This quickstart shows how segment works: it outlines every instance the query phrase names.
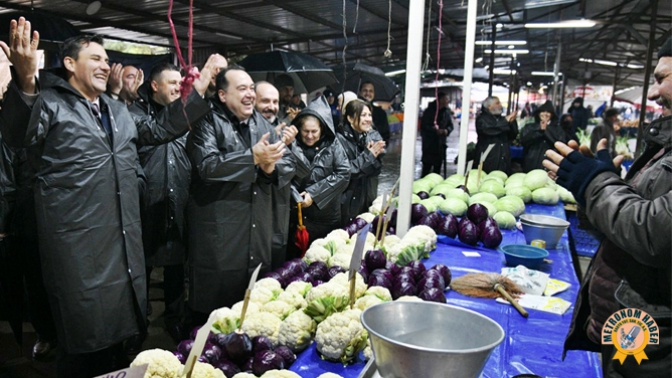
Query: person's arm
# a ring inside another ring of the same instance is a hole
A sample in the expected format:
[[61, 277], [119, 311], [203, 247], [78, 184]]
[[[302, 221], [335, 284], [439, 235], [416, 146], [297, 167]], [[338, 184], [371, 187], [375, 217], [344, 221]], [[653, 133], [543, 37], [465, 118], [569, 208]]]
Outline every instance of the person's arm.
[[204, 100], [197, 91], [192, 91], [187, 98], [186, 104], [183, 104], [181, 98], [179, 98], [168, 105], [156, 117], [140, 112], [130, 112], [133, 118], [138, 132], [138, 145], [156, 145], [166, 143], [182, 136], [201, 119], [210, 112], [210, 107], [207, 101]]
[[204, 119], [197, 124], [189, 135], [187, 150], [191, 161], [201, 179], [207, 183], [236, 182], [247, 182], [252, 183], [257, 181], [257, 167], [255, 166], [254, 157], [251, 149], [231, 152], [221, 151], [218, 147], [216, 132], [211, 120]]
[[532, 145], [536, 143], [544, 138], [544, 130], [541, 130], [539, 123], [532, 123], [523, 127], [520, 137], [520, 143], [524, 148], [528, 148]]
[[347, 156], [343, 148], [338, 140], [334, 140], [332, 147], [333, 151], [333, 172], [325, 178], [310, 186], [305, 190], [312, 198], [315, 205], [321, 209], [336, 198], [340, 197], [341, 193], [347, 188], [350, 178], [350, 168]]
[[499, 121], [495, 117], [483, 115], [484, 116], [477, 117], [476, 124], [476, 128], [479, 135], [494, 136], [498, 136], [505, 133], [508, 133], [510, 129], [509, 124], [505, 120]]
[[518, 130], [518, 125], [516, 120], [514, 118], [513, 122], [509, 122], [508, 124], [509, 130], [508, 128], [507, 136], [510, 141], [513, 141], [517, 136], [519, 131]]
[[[610, 172], [603, 172], [595, 177], [588, 185], [586, 191], [586, 213], [592, 224], [610, 240], [642, 264], [653, 267], [669, 266], [672, 252], [672, 233], [670, 229], [672, 222], [672, 192], [668, 192], [657, 198], [650, 200], [642, 198], [633, 187], [622, 181], [616, 173]], [[665, 169], [659, 165], [650, 169]], [[671, 179], [668, 173], [667, 179]]]

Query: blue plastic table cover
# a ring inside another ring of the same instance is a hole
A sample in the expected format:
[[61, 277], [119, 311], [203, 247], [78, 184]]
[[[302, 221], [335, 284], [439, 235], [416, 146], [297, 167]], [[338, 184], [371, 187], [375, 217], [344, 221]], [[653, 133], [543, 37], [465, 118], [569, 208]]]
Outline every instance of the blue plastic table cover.
[[[558, 377], [589, 378], [602, 376], [599, 354], [582, 351], [569, 351], [565, 360], [562, 361], [563, 344], [571, 321], [574, 306], [570, 307], [563, 316], [534, 310], [530, 310], [529, 318], [523, 318], [511, 305], [498, 303], [493, 299], [483, 299], [467, 297], [452, 291], [446, 291], [447, 303], [476, 311], [491, 318], [504, 328], [506, 335], [504, 341], [492, 353], [482, 373], [482, 378], [495, 378], [512, 377], [519, 374], [534, 374], [544, 377]], [[468, 246], [447, 237], [441, 237], [436, 249], [424, 262], [427, 268], [440, 263], [450, 267], [454, 278], [470, 273], [485, 272], [500, 272], [505, 263], [503, 254], [496, 250]], [[313, 343], [309, 348], [297, 356], [297, 360], [290, 369], [305, 378], [316, 377], [326, 372], [336, 373], [346, 378], [356, 378], [364, 368], [366, 362], [360, 356], [355, 363], [346, 366], [321, 360]], [[551, 277], [570, 283], [572, 287], [556, 296], [574, 303], [579, 290], [579, 284], [574, 269], [568, 245], [567, 233], [565, 233], [558, 244], [557, 249], [549, 250], [549, 258], [553, 263], [543, 265], [539, 270], [549, 273]], [[564, 205], [548, 206], [532, 204], [526, 206], [526, 213], [549, 215], [565, 219]], [[504, 231], [502, 245], [515, 244], [525, 244], [524, 235], [519, 231]], [[466, 257], [462, 251], [477, 251], [481, 257]]]
[[599, 248], [600, 242], [587, 232], [577, 227], [579, 222], [575, 212], [567, 212], [567, 219], [570, 223], [570, 237], [573, 241], [575, 250], [578, 256], [589, 257], [593, 257]]

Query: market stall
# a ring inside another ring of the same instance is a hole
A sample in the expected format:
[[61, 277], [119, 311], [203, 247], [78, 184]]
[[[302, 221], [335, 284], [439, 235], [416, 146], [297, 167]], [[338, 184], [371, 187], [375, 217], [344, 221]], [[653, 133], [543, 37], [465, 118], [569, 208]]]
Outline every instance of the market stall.
[[[498, 303], [491, 299], [480, 299], [468, 297], [449, 290], [446, 294], [447, 303], [473, 310], [489, 317], [501, 325], [506, 333], [505, 340], [492, 354], [483, 372], [483, 378], [494, 378], [509, 377], [521, 374], [532, 374], [547, 376], [601, 377], [601, 367], [598, 354], [580, 351], [569, 351], [566, 360], [562, 361], [563, 344], [571, 321], [573, 305], [562, 315], [530, 310], [530, 316], [526, 319], [520, 316], [513, 307], [507, 304]], [[454, 277], [476, 272], [500, 272], [505, 265], [504, 258], [500, 251], [483, 248], [466, 246], [455, 240], [445, 237], [440, 237], [435, 251], [424, 261], [426, 265], [443, 264], [450, 268]], [[556, 249], [549, 249], [551, 264], [545, 263], [539, 270], [549, 273], [551, 277], [571, 284], [567, 290], [555, 295], [573, 304], [579, 291], [579, 282], [575, 273], [570, 252], [568, 236], [565, 232]], [[297, 356], [297, 360], [290, 369], [305, 378], [317, 377], [326, 372], [332, 372], [345, 377], [358, 377], [365, 365], [365, 361], [361, 357], [357, 362], [347, 366], [321, 360], [313, 345]], [[565, 211], [562, 202], [554, 206], [531, 204], [526, 205], [526, 213], [548, 215], [565, 219]], [[502, 245], [515, 244], [526, 244], [522, 231], [503, 231]], [[479, 256], [465, 256], [464, 251], [477, 252]]]

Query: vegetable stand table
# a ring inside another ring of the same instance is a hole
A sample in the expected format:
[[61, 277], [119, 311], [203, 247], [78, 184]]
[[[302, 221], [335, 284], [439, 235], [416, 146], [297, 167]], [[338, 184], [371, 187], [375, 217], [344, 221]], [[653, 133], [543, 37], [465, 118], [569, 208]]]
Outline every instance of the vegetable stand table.
[[[561, 377], [602, 377], [601, 366], [598, 354], [584, 351], [569, 351], [566, 358], [562, 361], [563, 344], [571, 321], [573, 306], [569, 308], [565, 314], [559, 315], [529, 309], [530, 316], [525, 320], [511, 305], [498, 303], [491, 299], [482, 299], [467, 297], [455, 292], [446, 291], [447, 303], [476, 311], [491, 318], [502, 326], [506, 334], [504, 341], [496, 348], [486, 364], [482, 377], [487, 378], [511, 377], [520, 374], [535, 374], [540, 376]], [[496, 250], [466, 246], [452, 239], [441, 237], [436, 249], [424, 263], [428, 268], [440, 263], [450, 267], [454, 278], [468, 273], [481, 272], [500, 272], [505, 265], [503, 254]], [[574, 304], [579, 288], [579, 283], [572, 263], [566, 231], [555, 250], [549, 250], [550, 265], [545, 263], [539, 270], [549, 273], [551, 277], [571, 284], [568, 290], [555, 295]], [[347, 378], [356, 377], [360, 374], [366, 363], [361, 359], [352, 365], [344, 366], [340, 364], [323, 361], [318, 357], [314, 342], [308, 349], [300, 354], [291, 369], [304, 377], [316, 377], [325, 372], [332, 372]], [[555, 206], [526, 205], [526, 213], [549, 215], [565, 219], [565, 213], [562, 203]], [[524, 235], [519, 231], [504, 231], [502, 245], [513, 244], [525, 244]], [[479, 257], [466, 257], [463, 251], [478, 252]]]

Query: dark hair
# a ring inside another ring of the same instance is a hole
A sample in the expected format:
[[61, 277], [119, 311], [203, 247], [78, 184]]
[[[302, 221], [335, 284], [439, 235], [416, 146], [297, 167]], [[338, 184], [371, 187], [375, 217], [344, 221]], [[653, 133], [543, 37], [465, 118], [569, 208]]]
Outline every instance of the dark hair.
[[233, 70], [236, 70], [245, 72], [245, 69], [243, 67], [236, 65], [231, 65], [230, 67], [224, 68], [220, 70], [216, 77], [216, 86], [217, 90], [222, 90], [226, 91], [228, 88], [229, 83], [227, 78], [226, 77], [226, 73]]
[[370, 84], [370, 85], [374, 86], [374, 89], [375, 91], [375, 87], [373, 83], [374, 82], [368, 81], [364, 81], [360, 84], [359, 91], [361, 91], [364, 85]]
[[444, 92], [438, 92], [437, 100], [438, 99], [440, 99], [447, 96], [448, 95]]
[[83, 47], [88, 46], [91, 42], [96, 43], [103, 46], [104, 42], [103, 37], [99, 35], [80, 35], [68, 39], [61, 45], [60, 50], [61, 61], [66, 57], [69, 57], [77, 61], [79, 53]]
[[372, 110], [371, 105], [364, 101], [356, 99], [349, 102], [346, 107], [343, 118], [343, 122], [351, 125], [347, 117], [351, 117], [356, 120], [359, 120], [363, 111], [364, 107], [368, 107], [371, 112]]
[[619, 110], [615, 108], [609, 108], [604, 112], [603, 116], [605, 119], [610, 117], [619, 115]]
[[171, 63], [165, 62], [161, 63], [160, 63], [152, 68], [151, 72], [149, 77], [150, 81], [156, 81], [158, 82], [163, 71], [175, 71], [179, 72], [180, 71], [178, 67]]

